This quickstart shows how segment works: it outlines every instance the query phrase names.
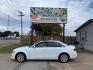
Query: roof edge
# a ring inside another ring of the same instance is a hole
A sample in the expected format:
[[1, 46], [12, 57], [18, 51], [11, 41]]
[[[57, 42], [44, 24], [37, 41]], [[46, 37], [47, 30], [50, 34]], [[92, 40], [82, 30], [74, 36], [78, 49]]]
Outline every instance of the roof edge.
[[92, 22], [93, 22], [93, 19], [90, 19], [87, 21], [75, 30], [73, 31], [76, 32], [81, 29], [85, 26]]

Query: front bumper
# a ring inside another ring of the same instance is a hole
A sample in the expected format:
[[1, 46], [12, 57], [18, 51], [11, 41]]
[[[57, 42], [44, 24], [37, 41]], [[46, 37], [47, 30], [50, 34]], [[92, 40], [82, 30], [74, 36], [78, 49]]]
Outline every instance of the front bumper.
[[11, 60], [12, 58], [14, 61], [16, 53], [14, 52], [12, 52], [11, 56]]

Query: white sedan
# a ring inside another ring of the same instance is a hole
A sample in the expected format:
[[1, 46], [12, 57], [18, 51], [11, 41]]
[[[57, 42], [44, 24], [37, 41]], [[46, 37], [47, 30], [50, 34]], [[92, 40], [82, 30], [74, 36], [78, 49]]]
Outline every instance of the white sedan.
[[63, 63], [65, 63], [69, 61], [71, 59], [73, 59], [77, 57], [77, 53], [75, 47], [76, 46], [66, 45], [66, 44], [59, 41], [51, 40], [47, 41], [41, 41], [29, 47], [29, 46], [20, 47], [13, 50], [12, 54], [11, 55], [11, 59], [13, 59], [19, 62], [22, 62], [26, 60], [36, 59], [40, 59], [53, 60], [58, 60]]

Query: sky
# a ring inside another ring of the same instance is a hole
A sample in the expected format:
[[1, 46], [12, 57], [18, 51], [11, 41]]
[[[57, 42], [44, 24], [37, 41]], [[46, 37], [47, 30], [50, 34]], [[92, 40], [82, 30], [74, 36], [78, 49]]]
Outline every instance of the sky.
[[76, 29], [87, 21], [87, 20], [92, 19], [93, 19], [93, 0], [0, 0], [0, 31], [4, 31], [7, 30], [8, 20], [8, 15], [9, 17], [9, 26], [8, 30], [15, 31], [19, 31], [20, 33], [20, 17], [17, 15], [19, 15], [18, 11], [22, 11], [25, 16], [23, 16], [23, 28], [24, 28], [23, 30], [24, 34], [28, 34], [30, 30], [31, 21], [30, 20], [30, 7], [46, 7], [61, 8], [67, 8], [67, 23], [65, 29], [65, 35], [71, 36], [70, 35], [76, 36], [74, 35], [76, 35], [74, 31]]

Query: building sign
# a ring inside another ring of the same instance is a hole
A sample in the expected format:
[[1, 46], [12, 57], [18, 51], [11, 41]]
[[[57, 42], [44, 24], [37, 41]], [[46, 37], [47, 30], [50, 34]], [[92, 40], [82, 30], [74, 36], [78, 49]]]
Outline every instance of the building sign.
[[37, 7], [31, 7], [30, 12], [31, 16], [30, 14], [31, 20], [31, 22], [34, 23], [67, 23], [67, 8], [51, 8]]

